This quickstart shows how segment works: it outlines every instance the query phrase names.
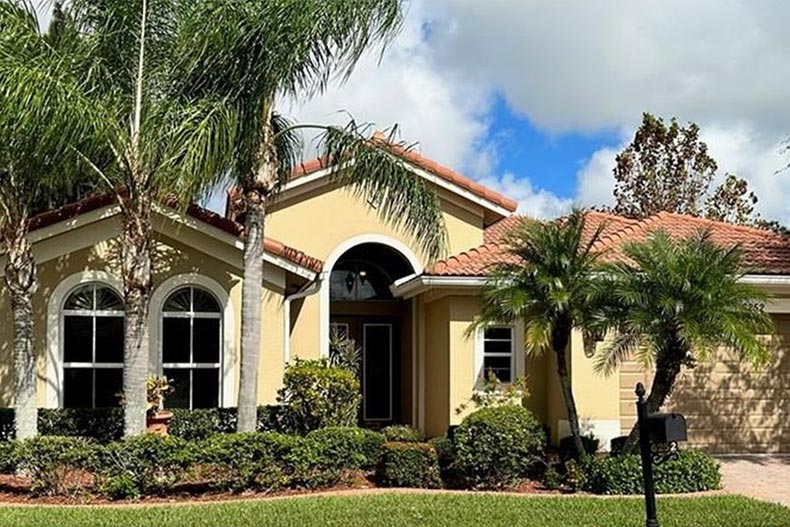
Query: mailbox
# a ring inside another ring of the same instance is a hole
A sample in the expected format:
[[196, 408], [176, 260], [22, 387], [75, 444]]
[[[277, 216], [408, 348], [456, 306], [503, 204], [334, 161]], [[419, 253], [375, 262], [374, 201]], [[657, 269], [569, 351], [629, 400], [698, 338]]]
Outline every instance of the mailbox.
[[656, 413], [648, 415], [648, 426], [650, 439], [653, 444], [666, 444], [676, 442], [687, 441], [687, 435], [686, 422], [683, 415], [675, 413]]

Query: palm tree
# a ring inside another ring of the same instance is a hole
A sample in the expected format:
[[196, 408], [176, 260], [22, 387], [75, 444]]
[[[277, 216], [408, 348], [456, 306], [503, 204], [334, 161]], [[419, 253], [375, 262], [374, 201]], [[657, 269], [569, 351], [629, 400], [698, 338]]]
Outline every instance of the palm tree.
[[[182, 93], [179, 89], [177, 45], [187, 27], [184, 23], [196, 2], [177, 0], [72, 0], [68, 11], [90, 52], [84, 61], [74, 61], [75, 76], [86, 79], [87, 88], [78, 95], [92, 106], [85, 116], [102, 135], [104, 150], [107, 156], [103, 163], [82, 152], [96, 175], [116, 197], [121, 209], [120, 264], [124, 290], [125, 324], [123, 390], [125, 407], [124, 428], [126, 436], [141, 433], [145, 427], [149, 340], [147, 322], [155, 254], [151, 218], [157, 202], [174, 199], [183, 204], [189, 203], [219, 180], [225, 172], [234, 146], [235, 114], [222, 98]], [[35, 71], [38, 65], [30, 64], [28, 68]]]
[[597, 228], [588, 239], [585, 235], [585, 213], [575, 209], [568, 217], [546, 223], [525, 219], [506, 239], [508, 259], [493, 266], [483, 290], [481, 314], [473, 328], [495, 324], [524, 322], [527, 353], [539, 354], [550, 348], [556, 358], [557, 373], [575, 446], [579, 456], [584, 453], [577, 409], [572, 388], [567, 355], [573, 328], [585, 330], [598, 324], [599, 314], [596, 282], [600, 277], [599, 254], [592, 249], [600, 238], [603, 227]]
[[[80, 115], [84, 107], [73, 94], [81, 89], [80, 82], [70, 75], [69, 65], [61, 53], [67, 42], [67, 22], [56, 17], [47, 34], [41, 33], [34, 9], [24, 1], [4, 0], [0, 2], [0, 244], [6, 255], [5, 282], [9, 292], [13, 316], [13, 336], [15, 387], [15, 431], [18, 438], [33, 437], [37, 432], [37, 359], [34, 347], [34, 322], [32, 300], [38, 285], [36, 264], [29, 235], [29, 218], [44, 205], [62, 203], [62, 196], [70, 194], [74, 182], [82, 177], [73, 154], [75, 147], [86, 149], [92, 132]], [[25, 66], [34, 62], [44, 75], [36, 75]]]
[[351, 185], [356, 191], [377, 203], [377, 212], [391, 224], [412, 233], [431, 258], [439, 254], [445, 243], [445, 228], [436, 196], [421, 179], [409, 172], [394, 153], [406, 146], [395, 141], [395, 129], [386, 139], [368, 136], [369, 128], [352, 122], [343, 127], [292, 124], [276, 112], [278, 96], [298, 100], [321, 92], [333, 76], [348, 77], [361, 55], [375, 43], [386, 43], [400, 28], [402, 13], [400, 0], [295, 0], [241, 1], [216, 0], [203, 2], [192, 13], [192, 30], [183, 32], [188, 38], [180, 44], [187, 59], [180, 74], [186, 92], [229, 99], [238, 116], [232, 175], [241, 191], [245, 240], [243, 259], [241, 370], [238, 397], [238, 431], [255, 430], [261, 325], [264, 220], [267, 209], [298, 159], [300, 143], [296, 130], [312, 127], [321, 131], [318, 147], [338, 183]]
[[[683, 367], [693, 368], [697, 361], [709, 359], [722, 346], [735, 351], [742, 359], [758, 365], [766, 361], [770, 355], [758, 336], [773, 333], [772, 321], [762, 308], [767, 295], [756, 287], [743, 283], [742, 252], [740, 246], [721, 246], [714, 243], [709, 230], [702, 230], [685, 239], [673, 239], [664, 231], [656, 231], [644, 242], [627, 244], [623, 249], [628, 261], [609, 265], [603, 287], [610, 296], [609, 324], [618, 331], [615, 339], [598, 354], [596, 365], [597, 370], [610, 375], [626, 360], [633, 355], [646, 365], [655, 365], [655, 372], [647, 402], [647, 412], [657, 412], [671, 393], [678, 375]], [[626, 448], [631, 451], [638, 438], [638, 430], [634, 425]]]

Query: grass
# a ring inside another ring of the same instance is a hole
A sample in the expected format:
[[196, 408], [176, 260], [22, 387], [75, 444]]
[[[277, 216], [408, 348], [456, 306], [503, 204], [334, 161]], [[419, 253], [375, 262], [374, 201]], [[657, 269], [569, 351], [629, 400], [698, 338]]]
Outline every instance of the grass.
[[[281, 526], [285, 527], [342, 526], [399, 527], [416, 526], [443, 527], [515, 526], [524, 527], [640, 527], [644, 525], [642, 500], [624, 498], [602, 499], [577, 497], [569, 498], [498, 496], [494, 495], [380, 494], [348, 497], [317, 497], [180, 506], [120, 507], [91, 508], [87, 507], [0, 507], [0, 526], [29, 527], [140, 527], [153, 525], [159, 527], [204, 527], [221, 525], [229, 527], [254, 527]], [[787, 527], [790, 523], [790, 509], [744, 498], [731, 496], [659, 499], [659, 517], [662, 527], [712, 527], [726, 524], [741, 527]]]

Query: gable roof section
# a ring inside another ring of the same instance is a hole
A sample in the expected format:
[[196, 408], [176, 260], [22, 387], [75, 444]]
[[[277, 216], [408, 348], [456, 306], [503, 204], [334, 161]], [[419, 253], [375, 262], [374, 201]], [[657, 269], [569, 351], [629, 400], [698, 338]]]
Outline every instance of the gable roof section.
[[[75, 219], [82, 215], [118, 204], [112, 193], [103, 193], [87, 197], [77, 202], [34, 216], [30, 221], [30, 229], [31, 233], [62, 222]], [[290, 263], [314, 273], [320, 272], [323, 266], [323, 262], [283, 243], [270, 238], [264, 238], [263, 244], [265, 252], [284, 259]], [[186, 210], [186, 215], [201, 222], [214, 227], [235, 237], [240, 237], [244, 231], [241, 224], [195, 204], [191, 204]], [[171, 202], [164, 205], [171, 207], [175, 204]]]
[[[744, 252], [744, 265], [750, 273], [767, 275], [790, 274], [790, 237], [760, 229], [678, 214], [663, 212], [642, 220], [636, 220], [602, 212], [592, 211], [587, 213], [585, 236], [589, 238], [600, 226], [603, 230], [595, 249], [607, 251], [605, 257], [609, 261], [624, 261], [623, 248], [625, 243], [645, 240], [653, 231], [664, 230], [674, 237], [684, 238], [701, 229], [710, 229], [713, 241], [723, 245], [740, 244]], [[491, 266], [501, 261], [515, 261], [507, 251], [505, 236], [523, 220], [523, 216], [513, 215], [494, 224], [486, 229], [482, 245], [435, 263], [424, 272], [428, 276], [459, 277], [483, 277], [487, 275]]]
[[[415, 170], [417, 174], [426, 178], [464, 198], [473, 199], [481, 205], [494, 213], [496, 219], [505, 217], [516, 211], [518, 205], [516, 201], [501, 194], [455, 171], [432, 160], [413, 150], [387, 142], [383, 134], [377, 131], [372, 140], [384, 145], [391, 153], [404, 161]], [[303, 163], [293, 169], [288, 182], [282, 187], [283, 192], [317, 181], [329, 176], [331, 164], [327, 158], [317, 158]], [[234, 218], [238, 210], [237, 202], [240, 198], [240, 194], [236, 188], [228, 191], [228, 198], [226, 204], [226, 217]]]

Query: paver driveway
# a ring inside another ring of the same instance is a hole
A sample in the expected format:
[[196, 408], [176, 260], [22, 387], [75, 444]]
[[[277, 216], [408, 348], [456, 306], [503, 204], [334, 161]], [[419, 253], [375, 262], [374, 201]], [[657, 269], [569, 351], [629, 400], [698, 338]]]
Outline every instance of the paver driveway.
[[720, 458], [724, 490], [729, 493], [738, 494], [758, 499], [780, 503], [790, 507], [790, 455], [780, 456], [756, 455], [743, 455], [739, 456], [724, 456]]

